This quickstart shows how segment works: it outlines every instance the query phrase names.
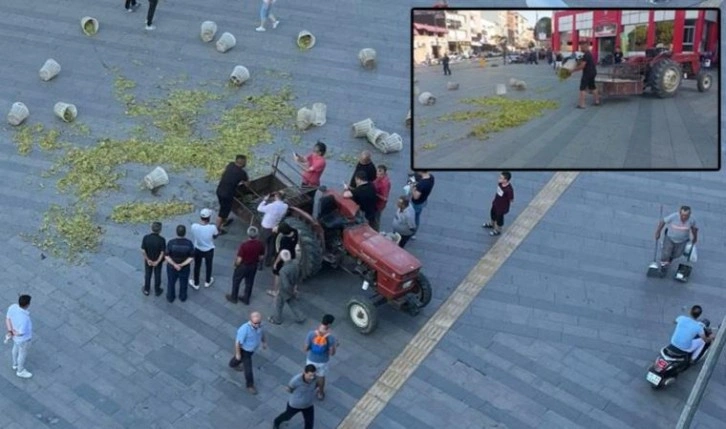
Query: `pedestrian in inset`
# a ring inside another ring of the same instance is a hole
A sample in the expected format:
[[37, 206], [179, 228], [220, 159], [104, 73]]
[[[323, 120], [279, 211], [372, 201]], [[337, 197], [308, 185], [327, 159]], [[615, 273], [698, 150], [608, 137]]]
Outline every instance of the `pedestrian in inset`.
[[380, 223], [381, 215], [387, 204], [391, 188], [391, 184], [387, 172], [387, 168], [385, 165], [379, 164], [377, 168], [377, 177], [373, 183], [377, 196], [376, 213], [374, 223], [372, 226], [375, 231], [380, 231]]
[[689, 241], [694, 245], [698, 242], [698, 230], [695, 218], [692, 217], [692, 212], [690, 206], [681, 206], [679, 212], [672, 213], [659, 221], [655, 236], [656, 240], [659, 240], [663, 229], [667, 226], [666, 233], [663, 241], [661, 253], [661, 269], [665, 271], [673, 260], [682, 257]]
[[514, 197], [513, 187], [510, 182], [512, 174], [508, 171], [502, 171], [498, 179], [497, 187], [490, 211], [490, 221], [483, 224], [482, 227], [492, 229], [489, 234], [492, 236], [500, 235], [504, 222], [504, 215], [508, 213]]
[[572, 72], [582, 71], [582, 76], [580, 84], [579, 98], [577, 108], [581, 109], [585, 109], [585, 98], [588, 91], [592, 93], [594, 98], [594, 105], [600, 105], [600, 100], [595, 81], [597, 74], [597, 70], [595, 61], [590, 50], [590, 42], [583, 39], [580, 43], [580, 48], [584, 53], [584, 54], [580, 63]]
[[194, 256], [194, 268], [193, 279], [189, 281], [189, 285], [197, 291], [200, 287], [200, 276], [202, 261], [205, 265], [205, 289], [213, 285], [214, 279], [212, 272], [215, 246], [214, 239], [219, 233], [217, 227], [210, 222], [213, 211], [205, 208], [200, 211], [200, 223], [195, 223], [191, 225], [192, 238], [195, 251]]
[[125, 0], [125, 8], [128, 13], [134, 12], [140, 5], [136, 0]]
[[[258, 239], [258, 229], [252, 225], [247, 230], [248, 239], [241, 244], [238, 250], [235, 260], [235, 268], [232, 283], [232, 293], [225, 296], [228, 301], [236, 304], [240, 299], [245, 305], [249, 305], [253, 286], [258, 266], [262, 263], [265, 253], [265, 247], [262, 242]], [[245, 282], [245, 288], [241, 299], [239, 297], [239, 287], [243, 279]]]
[[177, 237], [168, 241], [165, 255], [165, 259], [167, 263], [167, 277], [168, 281], [166, 298], [168, 302], [173, 303], [176, 297], [176, 282], [179, 281], [179, 298], [183, 303], [187, 298], [187, 283], [189, 279], [190, 271], [190, 265], [194, 260], [194, 246], [192, 242], [185, 237], [187, 228], [183, 225], [178, 225], [176, 229]]
[[[415, 211], [416, 229], [418, 233], [420, 226], [420, 219], [421, 213], [426, 206], [428, 198], [433, 189], [435, 182], [434, 176], [427, 171], [423, 170], [415, 172], [411, 186], [411, 203]], [[417, 236], [414, 234], [411, 238], [415, 240]]]
[[616, 47], [614, 52], [613, 55], [614, 60], [614, 64], [621, 64], [623, 59], [623, 55], [622, 50], [618, 47]]
[[372, 154], [369, 150], [365, 150], [360, 153], [358, 162], [349, 183], [349, 188], [356, 188], [356, 174], [361, 170], [365, 175], [365, 181], [372, 183], [376, 178], [377, 174], [377, 170], [375, 165], [372, 160]]
[[265, 196], [258, 206], [257, 211], [264, 214], [261, 221], [261, 239], [265, 247], [265, 251], [264, 266], [271, 266], [273, 261], [275, 246], [274, 244], [275, 236], [274, 230], [286, 215], [289, 208], [288, 204], [283, 201], [283, 197], [281, 192], [273, 192], [272, 194]]
[[155, 29], [156, 27], [152, 25], [154, 17], [158, 2], [158, 0], [149, 0], [149, 8], [147, 13], [146, 22], [146, 30], [150, 31]]
[[442, 62], [444, 75], [451, 75], [450, 64], [450, 59], [447, 53], [445, 53], [442, 59]]
[[18, 304], [12, 304], [8, 309], [6, 315], [6, 320], [7, 336], [11, 337], [13, 341], [12, 358], [12, 368], [16, 371], [16, 375], [21, 378], [31, 378], [32, 374], [24, 367], [32, 337], [32, 321], [28, 310], [31, 300], [31, 295], [21, 295], [18, 300]]
[[310, 191], [314, 197], [315, 192], [321, 183], [321, 177], [326, 167], [325, 154], [327, 150], [327, 146], [322, 141], [318, 141], [314, 146], [313, 151], [305, 157], [303, 157], [296, 153], [294, 155], [296, 163], [303, 169], [302, 180], [302, 188], [315, 188]]
[[280, 284], [280, 288], [274, 302], [275, 312], [268, 320], [270, 323], [278, 325], [282, 323], [282, 313], [284, 305], [287, 304], [292, 313], [296, 323], [304, 323], [305, 319], [304, 315], [298, 310], [297, 293], [297, 285], [300, 275], [300, 268], [297, 260], [292, 259], [289, 250], [283, 248], [279, 255], [284, 264], [279, 272]]
[[277, 28], [279, 22], [271, 12], [272, 6], [277, 0], [262, 0], [260, 12], [260, 18], [261, 22], [259, 27], [255, 31], [262, 32], [266, 31], [265, 25], [268, 20], [271, 22], [273, 29]]
[[314, 425], [314, 403], [316, 387], [316, 367], [313, 365], [306, 365], [302, 374], [299, 374], [291, 378], [285, 389], [290, 393], [286, 408], [286, 411], [277, 416], [274, 420], [273, 429], [279, 429], [281, 424], [288, 421], [297, 414], [302, 413], [304, 421], [304, 429], [313, 429]]
[[277, 234], [275, 240], [275, 260], [273, 264], [273, 285], [272, 289], [268, 289], [267, 294], [271, 296], [276, 296], [278, 292], [279, 282], [279, 273], [285, 263], [283, 259], [279, 256], [282, 250], [287, 250], [290, 254], [292, 260], [296, 259], [299, 240], [299, 233], [297, 229], [293, 228], [283, 220], [278, 226], [274, 232]]
[[266, 334], [262, 327], [262, 315], [258, 312], [251, 312], [249, 320], [238, 329], [235, 341], [235, 356], [236, 362], [235, 368], [236, 370], [241, 362], [243, 369], [246, 383], [246, 387], [249, 393], [256, 395], [258, 390], [255, 388], [252, 361], [252, 356], [262, 345], [262, 350], [267, 349], [267, 343]]
[[151, 233], [144, 236], [142, 240], [141, 250], [144, 260], [145, 275], [144, 280], [144, 285], [142, 289], [144, 295], [148, 296], [150, 292], [150, 285], [152, 273], [154, 277], [154, 284], [155, 296], [160, 296], [163, 292], [161, 285], [162, 269], [166, 247], [166, 241], [164, 237], [160, 235], [163, 225], [159, 222], [153, 222], [151, 226]]
[[398, 234], [402, 237], [398, 244], [402, 248], [404, 248], [406, 244], [414, 234], [416, 230], [415, 210], [410, 203], [409, 198], [405, 196], [398, 197], [397, 206], [397, 210], [393, 220], [393, 232]]
[[307, 352], [306, 365], [315, 365], [317, 378], [317, 398], [322, 401], [325, 397], [325, 378], [327, 374], [330, 357], [334, 356], [336, 352], [338, 344], [337, 340], [332, 334], [330, 327], [335, 319], [332, 315], [326, 314], [318, 328], [309, 332], [306, 338], [304, 349]]
[[366, 173], [363, 171], [357, 171], [355, 177], [356, 186], [351, 189], [347, 187], [346, 188], [343, 193], [343, 197], [352, 199], [360, 208], [369, 224], [372, 225], [375, 223], [376, 209], [378, 198], [373, 184], [367, 181]]
[[245, 169], [246, 163], [246, 155], [237, 155], [235, 161], [228, 164], [221, 178], [216, 191], [220, 207], [218, 213], [216, 225], [220, 235], [226, 234], [228, 232], [222, 228], [226, 227], [234, 221], [229, 218], [232, 208], [233, 202], [237, 189], [241, 185], [247, 185], [249, 182], [249, 177]]

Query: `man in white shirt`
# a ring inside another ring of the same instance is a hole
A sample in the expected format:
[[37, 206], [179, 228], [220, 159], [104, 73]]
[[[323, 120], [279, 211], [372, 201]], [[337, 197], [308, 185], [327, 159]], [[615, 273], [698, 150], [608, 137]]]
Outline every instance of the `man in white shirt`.
[[194, 258], [194, 268], [193, 279], [189, 279], [189, 285], [197, 291], [200, 287], [200, 274], [202, 261], [204, 261], [206, 270], [205, 284], [205, 288], [210, 287], [214, 281], [212, 274], [212, 269], [215, 245], [214, 244], [214, 238], [220, 233], [215, 225], [210, 223], [210, 219], [212, 215], [212, 210], [206, 208], [201, 210], [200, 215], [201, 220], [200, 223], [195, 223], [191, 225], [192, 240], [195, 249]]
[[288, 204], [284, 202], [281, 192], [274, 192], [264, 198], [257, 208], [258, 212], [263, 214], [261, 222], [261, 240], [265, 247], [264, 265], [269, 267], [272, 263], [272, 259], [274, 255], [274, 247], [273, 243], [274, 233], [273, 231], [287, 214], [289, 208]]
[[32, 323], [28, 309], [31, 299], [31, 295], [21, 295], [18, 300], [18, 304], [11, 305], [8, 309], [6, 317], [7, 337], [13, 338], [12, 361], [12, 368], [16, 371], [16, 375], [21, 378], [31, 378], [33, 374], [25, 369], [25, 362], [32, 337]]

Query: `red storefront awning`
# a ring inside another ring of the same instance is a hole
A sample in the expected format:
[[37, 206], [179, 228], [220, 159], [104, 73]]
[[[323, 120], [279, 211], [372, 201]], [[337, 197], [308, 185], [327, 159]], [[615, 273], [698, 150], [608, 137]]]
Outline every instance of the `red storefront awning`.
[[413, 23], [414, 29], [416, 30], [429, 32], [438, 34], [442, 35], [446, 33], [446, 29], [445, 28], [433, 26], [425, 24], [417, 23]]

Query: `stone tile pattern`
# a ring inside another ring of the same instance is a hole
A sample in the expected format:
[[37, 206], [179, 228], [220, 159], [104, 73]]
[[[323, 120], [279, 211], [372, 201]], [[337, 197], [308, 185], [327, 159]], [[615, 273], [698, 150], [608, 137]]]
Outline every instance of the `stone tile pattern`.
[[[494, 241], [479, 229], [492, 198], [497, 174], [437, 173], [437, 188], [424, 214], [421, 233], [409, 250], [422, 261], [435, 289], [433, 302], [417, 319], [383, 306], [379, 331], [364, 338], [347, 324], [344, 305], [360, 284], [356, 277], [330, 270], [303, 284], [302, 306], [311, 321], [304, 326], [287, 324], [269, 329], [270, 349], [254, 357], [259, 396], [247, 396], [241, 375], [227, 368], [236, 329], [246, 318], [247, 308], [224, 301], [231, 279], [231, 262], [244, 230], [240, 224], [232, 225], [230, 234], [219, 239], [215, 265], [215, 286], [191, 294], [184, 305], [140, 295], [142, 269], [138, 247], [147, 226], [103, 224], [107, 229], [101, 252], [91, 256], [87, 266], [69, 267], [54, 258], [41, 259], [40, 252], [19, 236], [34, 231], [49, 204], [72, 201], [56, 192], [54, 180], [41, 177], [53, 159], [36, 149], [30, 157], [17, 156], [9, 126], [1, 127], [0, 164], [4, 186], [0, 188], [3, 249], [0, 253], [6, 286], [0, 292], [2, 305], [16, 301], [18, 293], [32, 293], [36, 338], [27, 367], [36, 374], [32, 380], [19, 380], [9, 369], [9, 347], [2, 353], [8, 367], [0, 373], [3, 411], [0, 426], [11, 428], [178, 428], [261, 427], [284, 408], [286, 396], [281, 386], [303, 366], [302, 339], [324, 313], [334, 313], [341, 346], [332, 368], [328, 398], [317, 409], [318, 427], [335, 427], [363, 393], [443, 301]], [[408, 108], [408, 43], [408, 27], [399, 25], [397, 16], [408, 16], [409, 5], [346, 0], [323, 6], [311, 1], [277, 5], [280, 28], [263, 34], [256, 33], [258, 4], [210, 0], [203, 5], [187, 0], [159, 5], [153, 34], [143, 31], [144, 3], [138, 13], [126, 14], [121, 5], [72, 1], [40, 5], [18, 0], [3, 2], [0, 54], [13, 60], [0, 65], [6, 84], [0, 87], [0, 105], [5, 113], [14, 101], [24, 101], [31, 110], [30, 123], [58, 124], [51, 107], [58, 100], [73, 102], [79, 109], [78, 121], [89, 125], [96, 136], [123, 137], [133, 125], [114, 98], [111, 68], [117, 67], [151, 97], [163, 94], [157, 86], [187, 74], [186, 85], [218, 79], [223, 83], [235, 64], [247, 65], [254, 77], [241, 91], [245, 95], [291, 83], [301, 106], [320, 101], [328, 104], [328, 124], [304, 134], [302, 151], [320, 138], [328, 142], [333, 154], [324, 181], [331, 187], [349, 178], [352, 168], [337, 159], [343, 154], [353, 154], [371, 146], [350, 136], [350, 123], [371, 116], [381, 128], [409, 136], [402, 123]], [[215, 204], [214, 183], [205, 183], [199, 170], [171, 176], [171, 184], [162, 191], [162, 198], [176, 196], [191, 199], [197, 209]], [[127, 165], [121, 191], [101, 198], [101, 222], [119, 202], [152, 199], [138, 190], [138, 183], [151, 167]], [[198, 27], [207, 18], [217, 22], [221, 30], [235, 33], [239, 45], [224, 56], [199, 40]], [[547, 181], [552, 173], [516, 175], [517, 200], [511, 220]], [[374, 157], [390, 166], [395, 195], [402, 188], [409, 166], [409, 152]], [[269, 313], [272, 302], [261, 291], [271, 283], [269, 271], [259, 275], [251, 307]], [[362, 70], [357, 63], [358, 49], [371, 46], [378, 51], [380, 62], [376, 72]], [[51, 82], [41, 82], [35, 73], [49, 56], [62, 65], [62, 73]], [[318, 46], [301, 54], [293, 44], [298, 31], [308, 29], [318, 37]], [[100, 19], [101, 31], [91, 39], [81, 34], [79, 20], [86, 14]], [[192, 223], [195, 215], [166, 220], [164, 234], [170, 239], [175, 223]], [[273, 148], [286, 148], [286, 134], [281, 134], [274, 145], [261, 147], [259, 155], [269, 154]], [[269, 71], [292, 73], [290, 82]], [[79, 139], [78, 144], [94, 144], [93, 139]], [[393, 210], [390, 206], [384, 217], [389, 223]]]
[[[699, 371], [686, 371], [669, 390], [654, 392], [645, 380], [645, 371], [672, 333], [674, 318], [695, 303], [703, 304], [707, 317], [719, 324], [726, 301], [726, 284], [722, 275], [726, 236], [719, 226], [725, 208], [724, 173], [583, 173], [472, 303], [471, 307], [389, 404], [372, 427], [432, 427], [462, 426], [496, 428], [673, 428]], [[701, 227], [700, 256], [689, 284], [682, 284], [670, 278], [650, 279], [644, 276], [654, 247], [652, 237], [661, 203], [668, 214], [682, 204], [690, 204]], [[722, 356], [706, 391], [693, 427], [718, 429], [726, 417], [726, 403], [723, 399], [725, 368]], [[425, 400], [419, 392], [427, 392]]]

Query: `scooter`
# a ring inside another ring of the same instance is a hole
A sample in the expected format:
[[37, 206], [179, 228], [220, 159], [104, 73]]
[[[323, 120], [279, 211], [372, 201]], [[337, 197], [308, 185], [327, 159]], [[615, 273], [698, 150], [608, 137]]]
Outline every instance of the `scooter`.
[[[646, 380], [650, 383], [652, 388], [656, 390], [666, 387], [674, 383], [678, 375], [694, 365], [700, 362], [706, 354], [710, 347], [711, 342], [707, 342], [699, 355], [693, 360], [690, 352], [684, 352], [670, 344], [660, 350], [660, 356], [656, 358], [654, 364], [650, 367], [646, 376]], [[700, 321], [704, 326], [706, 336], [711, 336], [713, 331], [710, 327], [710, 322], [707, 318]]]

